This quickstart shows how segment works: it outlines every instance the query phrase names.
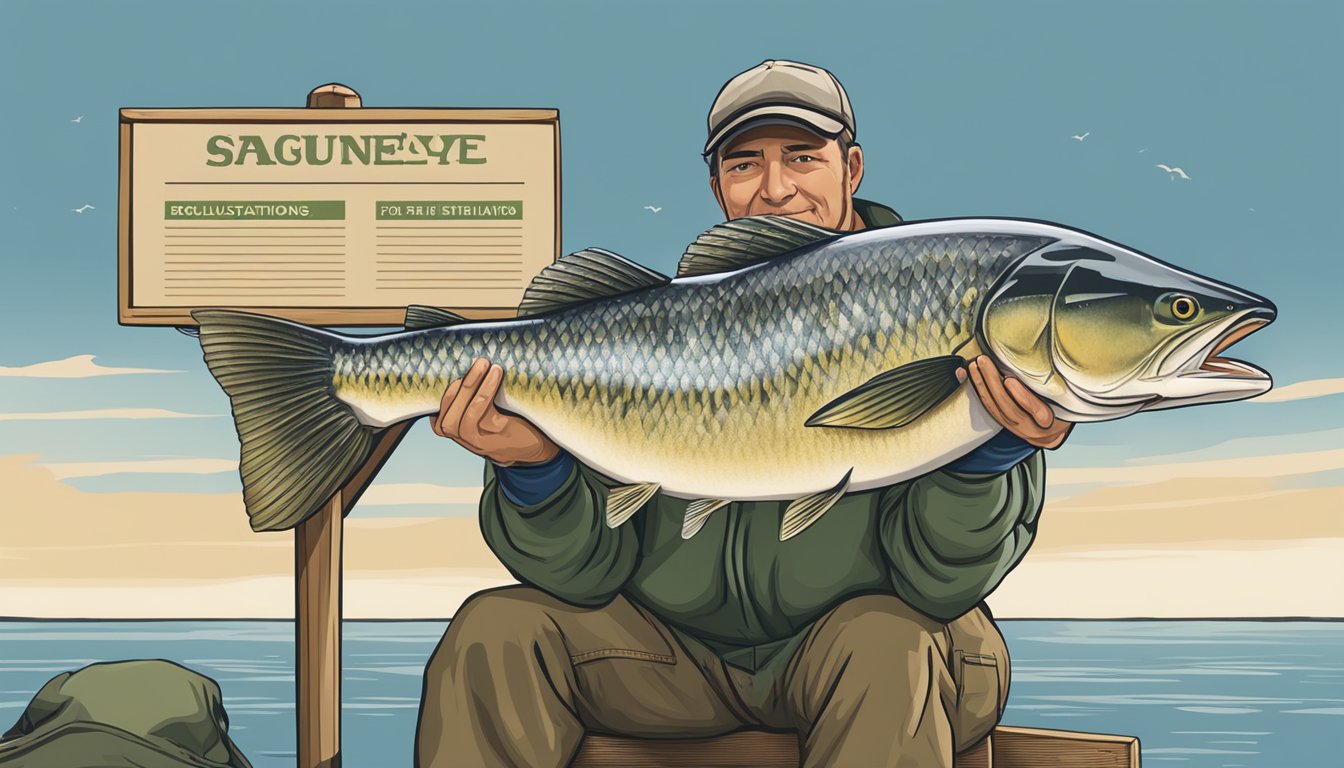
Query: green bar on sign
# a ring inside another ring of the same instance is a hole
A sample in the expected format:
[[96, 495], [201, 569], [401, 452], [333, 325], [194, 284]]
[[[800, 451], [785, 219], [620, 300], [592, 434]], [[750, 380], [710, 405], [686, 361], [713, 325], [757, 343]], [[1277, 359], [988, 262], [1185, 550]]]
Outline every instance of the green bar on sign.
[[519, 200], [497, 200], [493, 201], [377, 201], [376, 206], [376, 219], [381, 220], [522, 220], [523, 203]]
[[170, 220], [345, 220], [345, 201], [334, 200], [293, 201], [165, 201], [165, 219]]

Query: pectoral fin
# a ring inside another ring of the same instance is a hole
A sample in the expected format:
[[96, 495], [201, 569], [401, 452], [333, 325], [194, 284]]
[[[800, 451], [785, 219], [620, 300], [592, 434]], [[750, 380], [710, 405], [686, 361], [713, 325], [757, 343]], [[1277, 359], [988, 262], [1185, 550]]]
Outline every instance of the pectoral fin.
[[730, 503], [727, 499], [700, 499], [691, 502], [687, 507], [686, 514], [683, 524], [682, 539], [689, 539], [699, 532], [714, 511]]
[[785, 511], [781, 524], [780, 540], [784, 541], [800, 533], [826, 513], [846, 492], [852, 472], [852, 467], [837, 485], [831, 489], [808, 495], [794, 500]]
[[874, 429], [884, 429], [902, 427], [914, 421], [954, 393], [959, 386], [955, 372], [966, 365], [966, 361], [957, 354], [919, 360], [880, 374], [822, 407], [805, 422], [805, 426], [829, 426]]
[[606, 517], [607, 525], [611, 528], [617, 528], [631, 517], [637, 511], [660, 489], [660, 485], [656, 483], [640, 483], [621, 486], [610, 489], [606, 502]]

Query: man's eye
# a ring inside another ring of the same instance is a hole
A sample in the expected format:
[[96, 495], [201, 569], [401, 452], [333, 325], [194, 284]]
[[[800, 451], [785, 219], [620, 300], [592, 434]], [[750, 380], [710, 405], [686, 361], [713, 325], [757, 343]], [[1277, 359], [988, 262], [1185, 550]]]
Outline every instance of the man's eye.
[[798, 155], [791, 159], [795, 162], [811, 162], [816, 160], [815, 156], [805, 155]]
[[742, 162], [732, 167], [731, 171], [738, 172], [744, 172], [748, 170], [752, 167], [750, 162]]

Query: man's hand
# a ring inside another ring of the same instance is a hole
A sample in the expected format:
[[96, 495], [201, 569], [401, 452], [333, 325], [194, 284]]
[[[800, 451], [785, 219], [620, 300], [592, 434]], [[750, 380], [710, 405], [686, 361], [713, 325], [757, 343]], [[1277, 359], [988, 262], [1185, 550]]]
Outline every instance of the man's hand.
[[[1057, 449], [1074, 425], [1057, 418], [1046, 402], [1027, 389], [1017, 378], [1002, 376], [993, 361], [987, 355], [981, 355], [968, 365], [969, 375], [980, 400], [990, 415], [1006, 429], [1037, 448]], [[964, 381], [966, 374], [958, 369], [958, 379]]]
[[526, 419], [498, 411], [493, 401], [503, 381], [503, 368], [478, 357], [464, 377], [451, 381], [442, 399], [440, 412], [432, 421], [434, 433], [454, 440], [468, 450], [501, 466], [509, 466], [518, 463], [542, 463], [558, 455], [560, 448]]

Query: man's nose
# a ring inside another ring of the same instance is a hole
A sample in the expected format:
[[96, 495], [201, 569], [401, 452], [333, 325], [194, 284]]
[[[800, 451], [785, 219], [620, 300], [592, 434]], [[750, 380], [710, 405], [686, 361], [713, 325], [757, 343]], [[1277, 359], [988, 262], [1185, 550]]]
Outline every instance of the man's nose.
[[763, 200], [773, 205], [783, 205], [796, 194], [797, 188], [782, 164], [777, 162], [770, 162], [766, 165], [760, 193]]

